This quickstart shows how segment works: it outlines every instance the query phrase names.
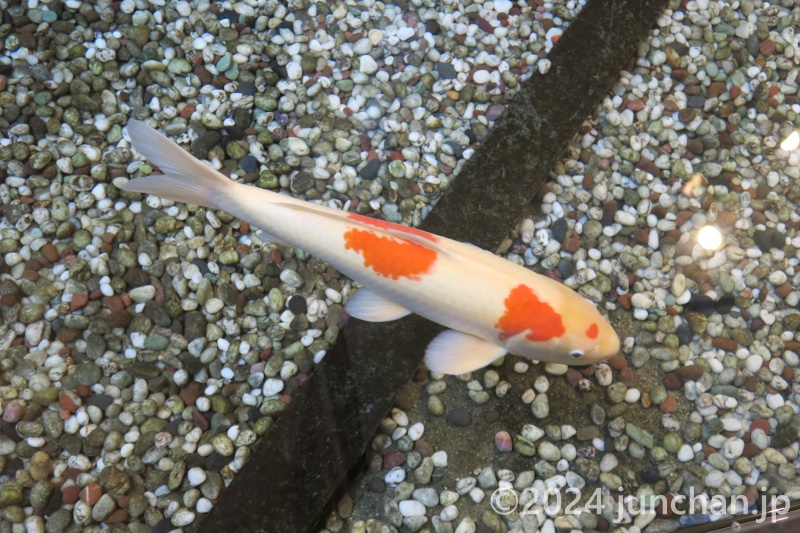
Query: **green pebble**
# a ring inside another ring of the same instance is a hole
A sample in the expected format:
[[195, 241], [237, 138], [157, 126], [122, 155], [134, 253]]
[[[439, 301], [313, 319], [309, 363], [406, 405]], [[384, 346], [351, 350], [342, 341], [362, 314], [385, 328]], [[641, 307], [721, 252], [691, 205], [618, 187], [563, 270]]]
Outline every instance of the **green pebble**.
[[280, 413], [286, 409], [286, 404], [279, 400], [270, 399], [265, 401], [262, 405], [260, 409], [261, 414], [267, 416], [271, 416]]
[[608, 414], [609, 418], [615, 418], [620, 416], [624, 414], [628, 409], [630, 404], [623, 402], [611, 406], [608, 410]]
[[154, 226], [156, 233], [165, 234], [171, 234], [176, 230], [178, 225], [178, 221], [174, 218], [170, 216], [162, 216], [155, 221]]
[[650, 454], [653, 459], [658, 462], [662, 462], [668, 458], [667, 450], [659, 446], [655, 446], [650, 450]]
[[661, 385], [656, 385], [651, 389], [649, 393], [652, 404], [656, 405], [660, 405], [665, 400], [667, 396], [667, 392], [665, 388]]
[[280, 312], [283, 308], [285, 303], [285, 298], [282, 292], [278, 288], [274, 288], [269, 291], [268, 297], [268, 303], [270, 311], [276, 313]]
[[19, 314], [19, 320], [25, 324], [30, 324], [41, 319], [46, 309], [43, 304], [35, 303], [30, 303], [21, 307]]
[[469, 390], [468, 395], [473, 402], [480, 405], [487, 403], [490, 399], [490, 395], [485, 391], [475, 391]]
[[626, 434], [636, 443], [646, 448], [652, 448], [654, 445], [654, 439], [652, 434], [631, 423], [626, 423], [625, 430]]
[[600, 482], [611, 490], [615, 491], [622, 487], [622, 479], [618, 476], [614, 474], [604, 472], [599, 475]]
[[161, 335], [155, 334], [151, 334], [146, 337], [144, 344], [144, 348], [148, 350], [154, 350], [158, 351], [166, 349], [169, 344], [169, 339]]
[[17, 524], [21, 524], [25, 519], [25, 513], [22, 507], [15, 505], [0, 510], [0, 516], [10, 523]]
[[171, 60], [168, 65], [167, 68], [168, 71], [174, 74], [181, 75], [187, 74], [193, 70], [191, 63], [185, 59], [176, 57]]
[[12, 505], [23, 503], [23, 487], [13, 480], [11, 481], [6, 481], [0, 488], [0, 508]]
[[234, 407], [230, 399], [222, 395], [217, 394], [210, 398], [212, 410], [216, 413], [229, 413], [234, 411]]
[[715, 452], [709, 455], [706, 460], [711, 466], [720, 471], [725, 472], [729, 470], [730, 466], [727, 459], [720, 454]]
[[398, 178], [405, 176], [405, 166], [403, 162], [399, 160], [393, 160], [389, 165], [388, 169], [391, 175]]
[[721, 421], [717, 418], [713, 418], [708, 422], [707, 426], [707, 431], [709, 435], [715, 435], [720, 433], [723, 431], [724, 427]]
[[225, 457], [229, 457], [233, 455], [234, 451], [234, 445], [230, 438], [225, 433], [221, 433], [213, 436], [211, 444], [216, 452]]
[[432, 414], [436, 416], [440, 416], [444, 414], [445, 408], [443, 403], [440, 398], [436, 395], [431, 395], [428, 399], [427, 405], [428, 411]]
[[700, 438], [702, 434], [702, 425], [698, 423], [689, 421], [691, 422], [687, 422], [684, 428], [684, 435], [688, 441], [692, 442], [696, 442]]
[[414, 484], [404, 481], [399, 483], [395, 489], [395, 493], [394, 500], [398, 502], [408, 500], [411, 496], [415, 488]]
[[608, 398], [612, 403], [616, 404], [620, 403], [624, 401], [627, 390], [627, 386], [620, 382], [613, 382], [607, 389]]
[[679, 451], [683, 444], [683, 440], [680, 434], [676, 432], [669, 432], [664, 436], [663, 441], [663, 447], [667, 452], [675, 454]]
[[272, 417], [266, 416], [258, 419], [253, 425], [253, 430], [257, 435], [262, 436], [269, 430], [272, 425], [273, 421]]
[[532, 442], [525, 438], [520, 435], [514, 435], [513, 440], [513, 449], [521, 455], [529, 457], [533, 457], [536, 453], [536, 446]]
[[426, 456], [421, 463], [414, 472], [414, 479], [419, 483], [423, 484], [427, 484], [430, 480], [433, 473], [434, 468], [434, 464], [432, 458]]
[[220, 262], [225, 265], [229, 266], [238, 264], [239, 260], [239, 256], [238, 252], [234, 249], [230, 249], [223, 251], [220, 255]]

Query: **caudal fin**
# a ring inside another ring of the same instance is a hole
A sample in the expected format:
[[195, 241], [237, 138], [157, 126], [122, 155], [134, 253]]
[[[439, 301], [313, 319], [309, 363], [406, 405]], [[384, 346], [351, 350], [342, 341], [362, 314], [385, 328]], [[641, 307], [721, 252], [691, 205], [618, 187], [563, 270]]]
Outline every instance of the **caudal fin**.
[[161, 133], [139, 121], [129, 120], [128, 130], [136, 150], [145, 156], [166, 174], [146, 176], [129, 181], [121, 187], [126, 191], [145, 193], [180, 202], [221, 209], [224, 201], [238, 184], [197, 159]]

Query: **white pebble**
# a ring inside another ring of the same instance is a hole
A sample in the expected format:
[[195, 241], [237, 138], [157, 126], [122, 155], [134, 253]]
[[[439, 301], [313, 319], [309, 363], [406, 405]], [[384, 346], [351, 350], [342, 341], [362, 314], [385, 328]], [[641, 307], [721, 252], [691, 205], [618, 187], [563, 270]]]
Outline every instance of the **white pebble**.
[[436, 452], [431, 456], [435, 467], [446, 467], [448, 464], [448, 457], [446, 452], [442, 450]]
[[477, 70], [473, 75], [473, 81], [477, 84], [485, 84], [489, 82], [491, 78], [491, 76], [489, 72], [485, 70]]
[[202, 484], [206, 479], [206, 473], [203, 468], [197, 467], [192, 467], [187, 473], [187, 478], [191, 486], [198, 486]]
[[614, 454], [610, 453], [606, 453], [602, 458], [600, 462], [600, 470], [603, 472], [610, 472], [616, 468], [619, 464], [617, 459]]
[[426, 513], [426, 509], [423, 503], [414, 500], [407, 500], [399, 502], [399, 508], [402, 515], [406, 517], [411, 517], [424, 516]]
[[685, 443], [678, 452], [677, 457], [681, 462], [688, 462], [694, 458], [694, 452], [691, 446]]
[[266, 380], [263, 386], [263, 394], [268, 397], [275, 395], [279, 393], [283, 390], [284, 386], [283, 380], [276, 378], [270, 378]]
[[405, 470], [400, 467], [396, 467], [391, 470], [387, 472], [384, 479], [386, 483], [394, 485], [399, 483], [405, 480], [406, 474]]
[[408, 435], [414, 442], [423, 436], [424, 430], [424, 424], [420, 422], [411, 426], [408, 431]]

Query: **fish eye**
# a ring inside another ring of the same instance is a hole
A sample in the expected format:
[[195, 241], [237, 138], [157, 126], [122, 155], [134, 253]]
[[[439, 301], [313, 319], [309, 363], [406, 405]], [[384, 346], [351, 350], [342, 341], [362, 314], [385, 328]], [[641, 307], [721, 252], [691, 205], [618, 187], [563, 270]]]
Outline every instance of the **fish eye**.
[[578, 358], [582, 357], [584, 354], [584, 352], [580, 350], [573, 350], [569, 352], [570, 357], [577, 359]]

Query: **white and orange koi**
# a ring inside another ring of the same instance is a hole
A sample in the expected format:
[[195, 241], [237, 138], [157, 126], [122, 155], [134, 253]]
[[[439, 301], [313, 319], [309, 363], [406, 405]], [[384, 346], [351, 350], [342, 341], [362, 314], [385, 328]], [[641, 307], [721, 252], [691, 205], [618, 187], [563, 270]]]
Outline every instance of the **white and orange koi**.
[[223, 210], [263, 230], [259, 236], [264, 242], [289, 243], [325, 261], [363, 286], [346, 303], [347, 314], [366, 321], [390, 321], [414, 312], [449, 329], [437, 335], [426, 349], [425, 359], [429, 370], [447, 374], [460, 374], [479, 369], [507, 353], [543, 361], [571, 364], [590, 364], [607, 358], [619, 352], [620, 340], [612, 327], [592, 303], [562, 284], [474, 246], [401, 225], [313, 204], [293, 197], [237, 183], [199, 161], [163, 135], [140, 122], [130, 121], [127, 127], [135, 147], [166, 174], [146, 176], [127, 182], [122, 189]]

